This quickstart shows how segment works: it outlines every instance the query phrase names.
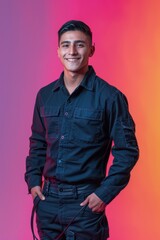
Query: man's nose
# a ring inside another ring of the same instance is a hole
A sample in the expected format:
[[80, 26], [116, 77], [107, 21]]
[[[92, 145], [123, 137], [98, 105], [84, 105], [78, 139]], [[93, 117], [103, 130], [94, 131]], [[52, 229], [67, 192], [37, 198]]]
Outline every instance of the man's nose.
[[77, 54], [77, 49], [75, 45], [73, 44], [74, 45], [70, 45], [69, 52], [72, 56], [73, 55]]

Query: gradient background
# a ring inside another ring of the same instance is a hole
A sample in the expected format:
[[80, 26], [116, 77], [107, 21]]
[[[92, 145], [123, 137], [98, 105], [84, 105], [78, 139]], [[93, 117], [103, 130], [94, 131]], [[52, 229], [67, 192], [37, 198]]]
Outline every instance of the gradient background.
[[35, 98], [37, 91], [43, 86], [56, 79], [62, 70], [61, 66], [57, 57], [57, 31], [64, 22], [71, 19], [80, 19], [89, 24], [93, 32], [93, 38], [96, 45], [96, 52], [91, 61], [98, 75], [117, 87], [126, 94], [130, 104], [130, 110], [136, 123], [137, 136], [141, 152], [139, 161], [132, 173], [132, 177], [129, 185], [106, 209], [109, 221], [111, 240], [156, 240], [160, 239], [160, 149], [160, 19], [160, 0], [154, 0], [61, 0], [0, 0], [0, 86], [0, 136], [1, 159], [0, 182], [1, 186], [0, 207], [0, 240], [28, 240], [32, 239], [30, 229], [30, 216], [32, 201], [27, 192], [27, 188], [23, 178], [25, 167], [25, 158], [28, 153], [28, 139], [31, 133], [30, 129]]

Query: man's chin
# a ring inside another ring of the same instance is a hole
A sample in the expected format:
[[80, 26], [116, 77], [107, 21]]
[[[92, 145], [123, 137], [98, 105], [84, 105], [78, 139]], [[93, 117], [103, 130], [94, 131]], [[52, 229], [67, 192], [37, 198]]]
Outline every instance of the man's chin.
[[84, 66], [86, 67], [72, 67], [66, 68], [67, 71], [72, 73], [79, 74], [85, 74], [87, 72], [88, 68], [88, 66]]

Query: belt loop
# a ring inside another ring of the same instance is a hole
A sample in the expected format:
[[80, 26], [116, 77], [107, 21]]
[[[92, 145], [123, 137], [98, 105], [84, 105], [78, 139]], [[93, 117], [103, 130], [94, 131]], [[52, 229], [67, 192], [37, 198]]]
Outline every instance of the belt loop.
[[78, 197], [77, 187], [75, 185], [73, 188], [73, 191], [75, 199], [79, 198]]
[[50, 183], [49, 181], [46, 181], [45, 194], [47, 197], [49, 193]]

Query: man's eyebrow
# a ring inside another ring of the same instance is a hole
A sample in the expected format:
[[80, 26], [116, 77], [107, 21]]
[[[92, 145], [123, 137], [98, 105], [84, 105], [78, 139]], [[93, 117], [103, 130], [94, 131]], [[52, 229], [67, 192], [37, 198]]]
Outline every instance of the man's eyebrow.
[[73, 41], [65, 40], [67, 41], [63, 41], [60, 43], [61, 45], [67, 43], [73, 43], [71, 42], [76, 43], [86, 43], [86, 41], [82, 40], [77, 40]]

